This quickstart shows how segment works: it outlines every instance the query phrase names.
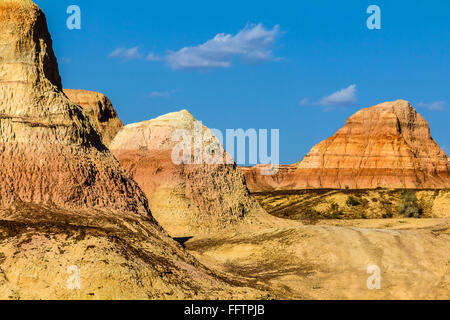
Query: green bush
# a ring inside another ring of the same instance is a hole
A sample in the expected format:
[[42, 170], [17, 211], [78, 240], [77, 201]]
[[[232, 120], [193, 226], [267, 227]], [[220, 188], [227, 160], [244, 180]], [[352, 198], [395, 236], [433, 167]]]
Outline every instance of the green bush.
[[423, 213], [423, 209], [419, 205], [417, 197], [414, 191], [410, 190], [403, 190], [400, 195], [400, 201], [398, 206], [398, 210], [400, 214], [406, 217], [415, 218], [419, 218], [421, 217]]
[[327, 212], [327, 217], [330, 219], [341, 219], [344, 214], [343, 209], [342, 211], [337, 203], [332, 203], [328, 209]]
[[360, 206], [361, 204], [361, 202], [353, 196], [349, 196], [346, 202], [346, 203], [348, 207], [353, 206], [353, 207], [356, 206]]

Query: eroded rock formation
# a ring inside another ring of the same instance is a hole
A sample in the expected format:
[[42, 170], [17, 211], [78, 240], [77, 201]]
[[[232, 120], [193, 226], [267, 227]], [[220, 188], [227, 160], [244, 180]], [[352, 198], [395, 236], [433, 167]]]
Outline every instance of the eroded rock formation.
[[327, 188], [340, 189], [406, 188], [417, 189], [437, 189], [450, 188], [450, 172], [446, 155], [431, 137], [429, 125], [426, 121], [407, 101], [398, 100], [393, 102], [386, 102], [373, 107], [361, 110], [347, 120], [347, 124], [332, 137], [316, 145], [302, 161], [286, 170], [281, 170], [279, 174], [271, 177], [264, 177], [259, 174], [259, 168], [245, 169], [251, 191], [287, 190]]
[[[207, 127], [203, 126], [188, 112], [184, 111], [168, 114], [152, 120], [126, 126], [121, 130], [111, 144], [110, 148], [120, 162], [130, 173], [143, 189], [149, 199], [152, 212], [161, 225], [172, 234], [179, 235], [191, 235], [202, 233], [215, 232], [219, 229], [230, 229], [242, 223], [258, 223], [266, 218], [271, 219], [250, 196], [243, 175], [225, 152], [221, 144]], [[180, 130], [185, 130], [191, 139], [190, 154], [186, 153], [188, 157], [193, 162], [180, 164], [172, 157], [174, 148], [179, 144], [181, 140], [172, 139], [173, 134]], [[219, 161], [214, 164], [207, 164], [204, 159], [196, 162], [193, 137], [197, 130], [204, 139], [201, 149], [205, 150], [207, 146], [213, 146], [210, 153], [218, 156]]]
[[0, 173], [2, 180], [0, 187], [0, 206], [5, 208], [17, 201], [57, 205], [64, 208], [87, 208], [125, 210], [135, 210], [146, 214], [145, 196], [112, 157], [100, 139], [99, 135], [82, 109], [68, 100], [62, 92], [57, 62], [52, 49], [51, 39], [47, 29], [45, 17], [41, 10], [30, 1], [1, 0], [0, 22], [2, 29], [0, 36], [0, 51], [1, 55], [0, 72], [0, 112], [1, 136]]
[[105, 145], [108, 145], [123, 126], [122, 122], [119, 118], [116, 111], [108, 97], [101, 93], [83, 90], [64, 89], [64, 92], [72, 102], [82, 107], [86, 113], [90, 116], [94, 123], [98, 132], [99, 132], [102, 140]]
[[276, 173], [270, 174], [263, 174], [271, 171], [271, 169], [273, 173], [273, 169], [272, 165], [259, 165], [252, 167], [240, 167], [240, 169], [243, 173], [245, 177], [248, 187], [251, 192], [259, 192], [279, 190], [286, 178], [293, 175], [293, 174], [298, 168], [294, 165], [281, 165], [276, 169]]
[[[149, 209], [146, 196], [103, 144], [98, 133], [86, 113], [63, 94], [57, 63], [43, 12], [31, 0], [0, 0], [0, 123], [0, 299], [125, 299], [217, 297], [239, 295], [240, 290], [221, 280], [180, 248], [154, 220]], [[74, 291], [67, 283], [70, 275], [66, 270], [71, 267], [79, 272], [81, 284]]]

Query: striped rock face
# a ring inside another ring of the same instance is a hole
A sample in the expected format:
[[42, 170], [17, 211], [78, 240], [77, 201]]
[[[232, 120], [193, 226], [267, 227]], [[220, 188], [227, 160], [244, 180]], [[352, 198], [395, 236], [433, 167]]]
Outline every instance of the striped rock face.
[[[263, 221], [272, 219], [249, 194], [243, 175], [223, 149], [222, 145], [212, 133], [210, 129], [201, 125], [188, 111], [184, 110], [162, 116], [152, 120], [125, 126], [118, 134], [110, 145], [111, 150], [120, 162], [130, 173], [143, 189], [149, 199], [150, 207], [155, 217], [162, 226], [172, 234], [180, 236], [192, 235], [204, 233], [214, 233], [221, 229], [229, 231], [238, 226], [244, 226], [248, 227], [248, 223], [257, 225]], [[202, 147], [213, 146], [216, 155], [223, 160], [217, 164], [208, 164], [202, 158], [198, 163], [194, 161], [195, 148], [194, 137], [196, 131], [202, 140]], [[185, 132], [191, 142], [189, 149], [192, 163], [178, 163], [177, 159], [173, 159], [174, 151], [181, 142], [173, 138], [175, 134], [181, 130]]]
[[0, 142], [1, 149], [0, 160], [0, 174], [2, 181], [0, 188], [0, 207], [8, 207], [15, 201], [57, 205], [63, 208], [87, 208], [125, 210], [135, 210], [148, 215], [145, 197], [136, 184], [132, 181], [103, 144], [95, 127], [81, 108], [70, 101], [62, 92], [57, 62], [43, 12], [30, 1], [21, 1], [1, 0], [0, 25], [2, 29], [0, 36]]
[[347, 124], [332, 137], [316, 145], [306, 157], [299, 163], [289, 167], [289, 170], [281, 170], [279, 174], [272, 177], [260, 177], [258, 168], [246, 169], [250, 190], [286, 190], [323, 188], [344, 189], [402, 188], [423, 189], [439, 189], [450, 188], [450, 172], [446, 155], [431, 137], [429, 125], [426, 121], [407, 101], [399, 100], [394, 102], [388, 102], [369, 108], [361, 110], [347, 120]]

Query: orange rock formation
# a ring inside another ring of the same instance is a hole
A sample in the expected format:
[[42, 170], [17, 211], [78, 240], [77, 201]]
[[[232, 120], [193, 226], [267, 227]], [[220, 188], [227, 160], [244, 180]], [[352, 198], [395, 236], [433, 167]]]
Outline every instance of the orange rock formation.
[[429, 125], [426, 121], [407, 101], [397, 100], [361, 110], [348, 119], [347, 124], [332, 137], [316, 145], [306, 157], [300, 163], [282, 168], [278, 174], [273, 176], [260, 176], [260, 167], [243, 169], [251, 191], [310, 189], [322, 188], [345, 189], [388, 188], [437, 189], [450, 188], [450, 172], [446, 155], [431, 137]]

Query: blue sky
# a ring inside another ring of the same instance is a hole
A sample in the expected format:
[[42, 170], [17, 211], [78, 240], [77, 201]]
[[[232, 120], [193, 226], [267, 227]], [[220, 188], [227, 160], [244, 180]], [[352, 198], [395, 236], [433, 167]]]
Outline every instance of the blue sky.
[[[433, 136], [449, 155], [450, 151], [448, 124], [450, 109], [450, 1], [429, 0], [425, 1], [330, 1], [142, 1], [41, 0], [35, 1], [46, 13], [60, 67], [64, 87], [99, 91], [109, 96], [125, 123], [139, 122], [170, 112], [186, 108], [207, 126], [223, 130], [230, 128], [280, 129], [280, 158], [282, 163], [297, 163], [315, 144], [335, 133], [350, 115], [361, 108], [400, 98], [409, 100], [430, 123]], [[68, 30], [66, 8], [73, 3], [81, 8], [82, 30]], [[366, 25], [368, 7], [374, 3], [381, 8], [382, 30], [369, 30]]]

